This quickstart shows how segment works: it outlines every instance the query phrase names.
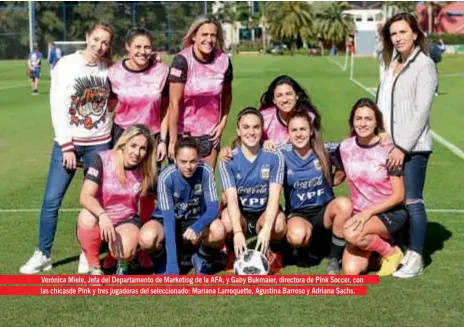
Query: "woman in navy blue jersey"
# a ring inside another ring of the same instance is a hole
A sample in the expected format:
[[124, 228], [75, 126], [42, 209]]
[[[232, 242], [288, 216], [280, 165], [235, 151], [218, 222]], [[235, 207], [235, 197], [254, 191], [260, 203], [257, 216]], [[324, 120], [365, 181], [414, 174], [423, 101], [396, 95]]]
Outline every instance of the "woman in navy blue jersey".
[[332, 244], [327, 267], [327, 274], [338, 274], [345, 245], [343, 237], [343, 226], [351, 215], [352, 207], [351, 201], [345, 197], [335, 197], [332, 188], [331, 160], [324, 148], [324, 144], [320, 132], [314, 128], [314, 121], [306, 111], [298, 110], [290, 117], [288, 127], [291, 144], [281, 147], [281, 152], [285, 160], [286, 172], [284, 183], [286, 206], [286, 213], [288, 218], [287, 227], [287, 239], [291, 247], [302, 248], [307, 246], [312, 236], [317, 229], [323, 228], [332, 230]]
[[[166, 246], [167, 265], [160, 260], [155, 260], [155, 267], [161, 273], [160, 267], [166, 266], [168, 274], [179, 274], [179, 267], [177, 257], [178, 249], [193, 246], [196, 251], [192, 257], [192, 262], [196, 274], [210, 274], [222, 269], [225, 264], [225, 258], [220, 251], [224, 243], [224, 228], [222, 222], [218, 219], [219, 209], [215, 179], [212, 167], [205, 163], [200, 162], [199, 147], [198, 141], [192, 137], [182, 137], [176, 142], [175, 153], [176, 163], [168, 166], [162, 171], [158, 179], [157, 188], [158, 203], [152, 220], [144, 224], [140, 232], [140, 246], [145, 252], [152, 253], [161, 260], [160, 252], [164, 241]], [[221, 263], [221, 258], [224, 258], [224, 264]]]
[[223, 186], [227, 199], [227, 206], [222, 212], [221, 217], [229, 238], [233, 235], [235, 256], [240, 256], [242, 252], [246, 251], [245, 234], [258, 235], [256, 248], [271, 257], [272, 253], [268, 251], [270, 240], [282, 240], [285, 234], [285, 216], [279, 207], [279, 200], [282, 187], [284, 171], [284, 164], [283, 159], [279, 152], [266, 151], [262, 146], [263, 124], [263, 116], [257, 109], [249, 107], [239, 112], [237, 120], [237, 130], [238, 138], [234, 143], [231, 161], [220, 161], [220, 173]]

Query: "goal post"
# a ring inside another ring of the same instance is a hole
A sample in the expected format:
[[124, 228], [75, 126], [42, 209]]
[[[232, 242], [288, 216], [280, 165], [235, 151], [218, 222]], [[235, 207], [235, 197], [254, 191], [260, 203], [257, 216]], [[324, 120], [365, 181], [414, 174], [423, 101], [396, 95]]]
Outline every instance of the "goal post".
[[[62, 51], [62, 55], [66, 55], [71, 54], [77, 51], [78, 50], [84, 50], [86, 46], [86, 42], [84, 41], [54, 41], [55, 46], [61, 49]], [[48, 53], [50, 53], [50, 49], [48, 49]]]

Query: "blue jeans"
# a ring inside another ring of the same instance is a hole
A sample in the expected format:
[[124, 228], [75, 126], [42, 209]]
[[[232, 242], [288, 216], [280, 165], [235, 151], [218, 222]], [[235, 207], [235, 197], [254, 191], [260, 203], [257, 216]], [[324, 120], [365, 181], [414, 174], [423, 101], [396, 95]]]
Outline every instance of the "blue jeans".
[[[58, 216], [58, 212], [68, 187], [72, 180], [76, 171], [65, 169], [62, 164], [63, 154], [60, 146], [54, 141], [51, 156], [51, 160], [43, 202], [40, 214], [39, 231], [39, 240], [38, 249], [42, 251], [46, 256], [50, 257], [51, 248], [53, 243], [56, 231]], [[97, 153], [108, 149], [109, 144], [103, 144], [91, 146], [75, 146], [77, 160], [82, 159], [84, 164], [84, 172], [92, 164]]]
[[404, 167], [405, 194], [406, 202], [406, 207], [409, 214], [409, 234], [410, 240], [408, 249], [422, 254], [424, 246], [427, 226], [427, 217], [424, 204], [423, 196], [423, 192], [426, 176], [426, 169], [430, 154], [428, 153], [422, 153], [420, 154], [416, 154], [406, 157]]

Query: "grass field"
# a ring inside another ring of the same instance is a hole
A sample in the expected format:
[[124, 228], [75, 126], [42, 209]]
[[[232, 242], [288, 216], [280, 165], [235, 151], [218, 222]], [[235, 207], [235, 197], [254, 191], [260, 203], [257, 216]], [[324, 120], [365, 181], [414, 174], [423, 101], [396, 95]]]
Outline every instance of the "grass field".
[[[464, 283], [461, 275], [462, 261], [459, 257], [464, 251], [464, 202], [462, 189], [464, 180], [463, 161], [440, 144], [436, 144], [430, 161], [425, 192], [429, 221], [426, 251], [427, 269], [422, 277], [409, 280], [382, 278], [380, 284], [368, 287], [368, 295], [364, 297], [100, 297], [0, 297], [1, 312], [0, 326], [136, 326], [140, 325], [155, 326], [343, 326], [463, 326], [462, 293]], [[0, 212], [0, 274], [16, 274], [19, 268], [32, 254], [37, 242], [38, 212], [33, 210], [41, 207], [53, 136], [49, 106], [49, 84], [48, 67], [44, 67], [39, 96], [32, 98], [25, 72], [25, 62], [1, 61], [0, 66], [0, 110], [1, 114], [0, 143], [0, 209], [17, 209], [17, 212]], [[341, 141], [348, 131], [347, 119], [351, 107], [358, 98], [371, 95], [349, 80], [349, 75], [326, 58], [292, 57], [234, 57], [233, 107], [231, 116], [223, 140], [223, 145], [229, 144], [234, 134], [235, 113], [245, 106], [257, 106], [261, 94], [273, 78], [281, 74], [290, 74], [305, 87], [322, 113], [325, 139], [332, 141]], [[435, 98], [431, 122], [433, 130], [458, 147], [464, 148], [464, 118], [461, 92], [464, 88], [464, 77], [455, 73], [464, 73], [464, 57], [445, 57], [440, 66], [440, 96]], [[61, 212], [59, 219], [58, 230], [52, 254], [55, 267], [51, 273], [68, 274], [77, 272], [79, 249], [75, 234], [76, 212]], [[378, 64], [374, 59], [355, 59], [355, 78], [367, 87], [377, 87]], [[63, 202], [63, 208], [77, 208], [81, 177], [77, 174]], [[324, 273], [325, 261], [320, 266], [309, 268], [287, 267], [284, 272], [288, 274]], [[336, 192], [346, 194], [346, 186], [342, 186]], [[334, 58], [342, 63], [344, 58]]]

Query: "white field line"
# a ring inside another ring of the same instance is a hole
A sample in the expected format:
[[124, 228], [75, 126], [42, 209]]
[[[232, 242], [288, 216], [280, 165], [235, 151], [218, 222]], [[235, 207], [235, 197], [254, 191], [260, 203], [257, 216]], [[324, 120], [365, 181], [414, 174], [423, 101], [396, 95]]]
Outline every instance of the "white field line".
[[[28, 209], [25, 208], [21, 209], [0, 209], [0, 214], [13, 213], [35, 213], [40, 212], [40, 209]], [[464, 214], [464, 209], [426, 209], [427, 212], [436, 213], [449, 213]], [[83, 209], [81, 208], [69, 208], [65, 209], [61, 209], [58, 211], [63, 212], [78, 212]]]
[[[17, 88], [26, 87], [32, 85], [29, 83], [27, 84], [12, 85], [10, 86], [0, 87], [0, 91], [12, 89]], [[39, 84], [39, 90], [41, 84], [47, 84], [51, 82], [47, 80], [45, 81], [40, 81]]]

